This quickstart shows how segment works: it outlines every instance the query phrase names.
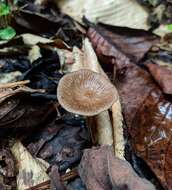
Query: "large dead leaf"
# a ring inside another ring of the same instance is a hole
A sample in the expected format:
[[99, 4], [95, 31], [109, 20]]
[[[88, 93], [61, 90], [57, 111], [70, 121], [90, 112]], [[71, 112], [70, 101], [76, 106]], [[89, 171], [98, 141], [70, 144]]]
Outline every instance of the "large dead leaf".
[[99, 22], [112, 25], [115, 26], [120, 26], [139, 29], [143, 29], [147, 30], [149, 27], [147, 23], [148, 13], [147, 11], [134, 0], [100, 0], [98, 4], [96, 0], [86, 0], [88, 1], [80, 0], [73, 0], [75, 1], [67, 0], [65, 0], [61, 1], [56, 1], [58, 5], [62, 10], [65, 13], [69, 15], [78, 21], [81, 22], [84, 15], [90, 22], [97, 23]]
[[151, 77], [149, 73], [135, 65], [131, 65], [124, 69], [124, 72], [118, 75], [118, 81], [117, 85], [122, 102], [123, 111], [125, 116], [126, 121], [129, 128], [129, 132], [132, 138], [132, 145], [137, 155], [144, 159], [149, 166], [159, 179], [164, 187], [168, 187], [168, 189], [171, 189], [171, 182], [172, 180], [170, 172], [172, 167], [171, 156], [168, 155], [171, 150], [170, 143], [171, 145], [171, 135], [172, 119], [171, 115], [172, 106], [171, 101], [167, 99], [163, 96], [162, 91], [158, 87]]
[[[91, 41], [96, 51], [98, 56], [105, 59], [107, 63], [108, 62], [115, 64], [121, 63], [122, 62], [127, 64], [131, 61], [137, 62], [141, 60], [154, 43], [155, 41], [155, 37], [144, 32], [144, 31], [128, 29], [99, 24], [99, 25], [94, 27], [90, 27], [87, 34]], [[111, 59], [108, 58], [111, 57]]]
[[88, 190], [109, 190], [113, 189], [118, 190], [126, 190], [124, 189], [133, 190], [155, 190], [154, 186], [149, 182], [146, 180], [139, 177], [134, 171], [128, 162], [115, 157], [112, 148], [109, 146], [103, 146], [99, 148], [94, 148], [85, 150], [82, 160], [80, 164], [79, 171], [80, 175], [86, 186]]
[[[129, 129], [129, 132], [132, 138], [131, 139], [132, 145], [137, 155], [146, 161], [146, 162], [151, 168], [161, 182], [164, 187], [171, 190], [172, 184], [171, 170], [172, 166], [172, 162], [170, 154], [171, 150], [171, 143], [172, 111], [172, 107], [171, 100], [166, 98], [156, 83], [152, 79], [151, 75], [146, 71], [138, 66], [132, 63], [133, 57], [138, 54], [130, 53], [130, 59], [127, 55], [127, 49], [119, 49], [120, 45], [120, 41], [115, 43], [112, 39], [115, 33], [111, 33], [111, 38], [104, 37], [97, 32], [92, 30], [90, 37], [96, 50], [99, 57], [102, 60], [106, 59], [109, 63], [114, 63], [117, 68], [117, 88], [120, 94], [123, 111], [126, 122]], [[138, 44], [139, 45], [146, 48], [141, 48], [142, 56], [149, 50], [148, 46], [143, 46], [141, 45], [145, 43], [140, 41]], [[131, 49], [136, 49], [131, 46]]]

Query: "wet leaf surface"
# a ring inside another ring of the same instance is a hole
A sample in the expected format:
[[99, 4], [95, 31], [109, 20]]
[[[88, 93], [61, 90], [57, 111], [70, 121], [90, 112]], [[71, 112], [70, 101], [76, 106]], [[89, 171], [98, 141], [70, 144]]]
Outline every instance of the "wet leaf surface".
[[[117, 67], [117, 86], [121, 99], [121, 101], [125, 118], [131, 137], [131, 142], [136, 154], [146, 161], [146, 162], [151, 168], [159, 179], [165, 188], [171, 189], [171, 181], [172, 181], [170, 169], [171, 163], [169, 155], [169, 149], [171, 142], [171, 128], [172, 124], [171, 111], [171, 98], [164, 96], [162, 92], [156, 83], [152, 80], [151, 76], [145, 69], [141, 68], [130, 61], [127, 56], [122, 52], [114, 54], [108, 52], [115, 48], [114, 44], [108, 47], [112, 48], [108, 50], [106, 45], [108, 41], [104, 41], [104, 45], [95, 47], [97, 52], [100, 57], [103, 55], [102, 51], [97, 51], [103, 48], [107, 50], [106, 58], [112, 63], [119, 59], [123, 53], [122, 59], [126, 60], [118, 62]], [[91, 40], [95, 46], [96, 39], [101, 39], [94, 37], [98, 34], [95, 31], [91, 37]], [[100, 46], [100, 49], [96, 48]]]
[[[119, 93], [121, 94], [122, 102], [124, 109], [123, 109], [126, 121], [128, 125], [132, 139], [131, 138], [132, 144], [137, 154], [147, 162], [147, 163], [159, 178], [164, 186], [168, 186], [170, 190], [170, 183], [166, 180], [167, 178], [170, 182], [171, 176], [166, 174], [167, 168], [164, 166], [169, 163], [165, 160], [169, 159], [167, 147], [168, 148], [171, 142], [170, 138], [171, 134], [170, 129], [172, 125], [171, 121], [171, 100], [164, 97], [160, 90], [151, 79], [150, 75], [145, 71], [134, 65], [127, 69], [124, 76], [122, 80], [119, 81], [118, 86]], [[157, 168], [157, 162], [159, 163]], [[168, 168], [171, 166], [168, 164]]]

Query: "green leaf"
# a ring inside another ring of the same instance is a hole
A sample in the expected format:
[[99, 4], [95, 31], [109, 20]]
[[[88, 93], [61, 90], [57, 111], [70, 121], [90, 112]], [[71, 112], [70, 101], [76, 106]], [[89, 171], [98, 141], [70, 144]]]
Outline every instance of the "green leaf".
[[10, 12], [10, 7], [4, 3], [0, 3], [0, 16], [8, 15]]
[[0, 29], [0, 39], [3, 40], [9, 40], [13, 38], [16, 34], [16, 31], [11, 27], [6, 27], [8, 28]]
[[172, 30], [172, 24], [168, 24], [167, 27], [169, 30]]

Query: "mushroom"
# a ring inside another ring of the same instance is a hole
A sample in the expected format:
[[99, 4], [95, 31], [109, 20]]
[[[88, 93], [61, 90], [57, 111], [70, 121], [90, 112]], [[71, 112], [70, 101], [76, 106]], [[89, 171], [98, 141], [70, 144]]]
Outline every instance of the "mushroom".
[[[59, 102], [65, 109], [71, 112], [83, 115], [89, 116], [96, 115], [93, 117], [88, 117], [87, 119], [93, 142], [94, 143], [96, 138], [96, 142], [101, 145], [114, 145], [114, 151], [116, 156], [124, 160], [124, 150], [123, 125], [123, 119], [121, 111], [121, 106], [120, 101], [118, 97], [118, 93], [115, 87], [111, 83], [107, 75], [106, 75], [98, 62], [97, 57], [93, 49], [91, 44], [87, 38], [84, 41], [84, 53], [76, 47], [73, 48], [73, 57], [74, 63], [72, 64], [70, 69], [72, 73], [68, 74], [63, 77], [59, 83], [58, 90], [58, 94], [57, 92]], [[96, 81], [100, 81], [99, 82], [104, 90], [100, 89], [98, 97], [101, 98], [100, 105], [99, 103], [92, 98], [96, 98], [97, 93], [94, 88], [95, 86], [92, 85], [93, 81], [87, 82], [85, 86], [83, 84], [78, 76], [85, 76], [81, 73], [85, 72], [83, 70], [87, 69], [86, 71], [88, 76], [88, 72], [94, 75], [96, 74]], [[61, 82], [65, 80], [65, 78], [67, 79], [65, 83], [77, 83], [75, 90], [73, 87], [67, 90], [67, 84], [63, 92], [64, 96], [62, 98], [62, 89], [60, 90]], [[108, 109], [112, 106], [112, 118], [110, 117]], [[66, 96], [70, 97], [67, 102], [63, 102], [65, 98], [66, 100]], [[83, 86], [85, 90], [86, 85], [88, 91], [83, 92]], [[77, 96], [77, 101], [73, 98], [73, 96]], [[78, 102], [79, 102], [74, 107], [74, 102]], [[72, 81], [70, 80], [70, 76], [72, 76]], [[91, 97], [89, 92], [93, 93]], [[74, 92], [77, 88], [77, 93]], [[82, 83], [79, 85], [77, 84]]]
[[98, 114], [110, 108], [117, 99], [118, 97], [116, 89], [112, 83], [106, 78], [101, 74], [92, 71], [87, 69], [80, 69], [82, 70], [72, 72], [68, 74], [67, 74], [60, 80], [57, 91], [58, 100], [62, 107], [66, 109], [68, 111], [77, 114], [87, 116], [93, 116]]

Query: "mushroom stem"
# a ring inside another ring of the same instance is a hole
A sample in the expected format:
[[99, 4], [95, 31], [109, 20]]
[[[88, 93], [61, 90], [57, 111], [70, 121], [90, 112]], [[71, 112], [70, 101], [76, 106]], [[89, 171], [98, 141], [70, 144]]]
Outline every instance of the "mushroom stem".
[[123, 125], [123, 118], [122, 113], [121, 106], [119, 98], [118, 99], [112, 106], [112, 110], [113, 126], [112, 124], [113, 128], [114, 141], [115, 147], [115, 156], [121, 159], [124, 159], [125, 161], [124, 154], [124, 142]]
[[106, 110], [95, 116], [96, 122], [98, 139], [96, 140], [98, 140], [98, 144], [103, 145], [111, 145], [115, 144], [113, 142], [113, 134], [112, 127], [110, 119], [109, 112]]

